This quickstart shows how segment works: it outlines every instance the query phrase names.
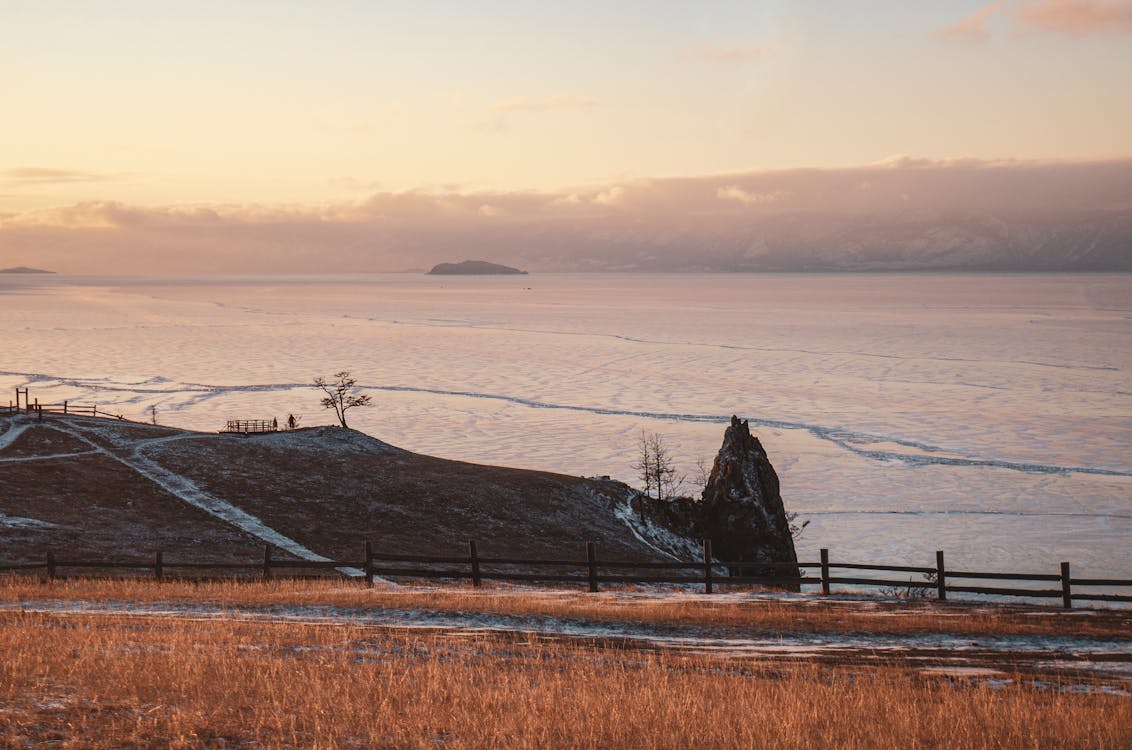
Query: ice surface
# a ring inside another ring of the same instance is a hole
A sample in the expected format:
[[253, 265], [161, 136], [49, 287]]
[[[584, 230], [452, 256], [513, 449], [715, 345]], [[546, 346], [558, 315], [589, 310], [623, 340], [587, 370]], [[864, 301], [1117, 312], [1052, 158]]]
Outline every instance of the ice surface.
[[803, 559], [828, 546], [835, 561], [930, 564], [941, 547], [956, 568], [1056, 573], [1060, 560], [1071, 560], [1076, 576], [1132, 578], [1132, 336], [1132, 276], [1126, 275], [563, 275], [459, 278], [395, 275], [330, 278], [187, 279], [58, 277], [12, 280], [0, 292], [0, 310], [8, 334], [0, 344], [0, 388], [28, 387], [40, 401], [71, 400], [146, 421], [152, 404], [164, 424], [215, 431], [227, 420], [299, 416], [304, 427], [332, 422], [310, 381], [349, 368], [375, 400], [374, 408], [350, 411], [350, 424], [392, 445], [450, 458], [636, 481], [631, 467], [639, 430], [660, 431], [688, 477], [696, 476], [695, 460], [713, 458], [731, 413], [749, 418], [781, 476], [786, 507], [812, 522], [797, 546]]

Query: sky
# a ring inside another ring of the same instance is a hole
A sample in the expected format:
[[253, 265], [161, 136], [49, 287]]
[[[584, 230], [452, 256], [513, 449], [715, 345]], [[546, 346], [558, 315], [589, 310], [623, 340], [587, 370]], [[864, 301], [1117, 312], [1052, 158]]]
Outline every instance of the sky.
[[[818, 0], [664, 2], [364, 2], [211, 2], [7, 0], [0, 7], [0, 265], [53, 263], [73, 272], [313, 270], [310, 257], [330, 257], [345, 270], [398, 270], [458, 258], [460, 232], [488, 251], [550, 269], [576, 270], [582, 262], [561, 249], [552, 261], [515, 244], [532, 240], [461, 222], [435, 237], [436, 215], [466, 210], [485, 223], [507, 217], [539, 223], [536, 235], [592, 239], [594, 212], [607, 211], [615, 226], [725, 208], [749, 212], [740, 245], [752, 243], [751, 222], [774, 203], [829, 214], [822, 191], [810, 186], [811, 202], [781, 201], [792, 190], [765, 182], [769, 174], [788, 184], [803, 170], [817, 183], [843, 184], [845, 174], [903, 171], [914, 187], [952, 180], [954, 169], [1029, 170], [1054, 164], [1073, 170], [1126, 168], [1132, 149], [1132, 0], [1024, 0], [927, 2]], [[667, 194], [664, 215], [616, 213], [616, 204], [644, 187]], [[707, 180], [717, 205], [679, 207], [674, 196]], [[1118, 211], [1132, 207], [1119, 180], [1099, 201]], [[681, 234], [688, 267], [711, 237]], [[753, 198], [741, 186], [752, 179], [770, 187]], [[1049, 194], [1070, 189], [1048, 171]], [[602, 245], [591, 241], [585, 251], [601, 266]], [[547, 218], [544, 205], [553, 201], [570, 210]], [[617, 268], [635, 266], [611, 248]], [[305, 249], [293, 247], [297, 221]]]

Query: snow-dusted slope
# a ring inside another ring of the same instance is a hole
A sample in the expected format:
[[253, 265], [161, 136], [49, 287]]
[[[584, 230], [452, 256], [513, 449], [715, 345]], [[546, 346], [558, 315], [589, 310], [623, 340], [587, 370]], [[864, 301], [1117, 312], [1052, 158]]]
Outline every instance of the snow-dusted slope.
[[[39, 559], [44, 547], [87, 550], [101, 558], [107, 548], [128, 559], [132, 549], [174, 549], [178, 560], [192, 561], [217, 552], [216, 523], [243, 536], [241, 560], [256, 552], [250, 541], [269, 544], [304, 561], [359, 560], [363, 538], [370, 541], [378, 553], [451, 554], [464, 551], [469, 538], [477, 541], [482, 555], [549, 559], [584, 558], [584, 544], [597, 542], [600, 559], [659, 560], [684, 551], [667, 533], [659, 544], [656, 530], [627, 527], [619, 506], [629, 490], [621, 483], [442, 460], [407, 452], [355, 431], [327, 427], [257, 435], [217, 435], [107, 419], [52, 415], [40, 424], [0, 415], [0, 435], [12, 435], [0, 455], [0, 511], [10, 516], [38, 518], [55, 525], [6, 545], [5, 551]], [[175, 505], [198, 512], [187, 518]], [[197, 530], [176, 531], [184, 523]]]

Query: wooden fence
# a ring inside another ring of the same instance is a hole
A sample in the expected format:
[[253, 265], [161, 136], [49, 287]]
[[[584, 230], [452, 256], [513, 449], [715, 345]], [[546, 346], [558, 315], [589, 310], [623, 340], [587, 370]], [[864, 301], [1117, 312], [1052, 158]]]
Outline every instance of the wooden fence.
[[[160, 581], [176, 570], [179, 578], [195, 577], [210, 571], [227, 576], [254, 576], [270, 579], [274, 576], [316, 571], [360, 577], [372, 587], [375, 576], [390, 578], [469, 579], [476, 588], [485, 580], [584, 584], [590, 592], [599, 592], [601, 584], [676, 584], [700, 586], [710, 595], [720, 585], [760, 585], [772, 587], [817, 586], [823, 596], [832, 594], [835, 585], [882, 588], [882, 593], [947, 600], [950, 593], [1061, 599], [1062, 607], [1071, 608], [1074, 602], [1132, 602], [1132, 595], [1117, 593], [1096, 593], [1096, 589], [1132, 589], [1132, 579], [1073, 578], [1069, 562], [1062, 562], [1057, 573], [1041, 574], [967, 571], [946, 569], [943, 551], [937, 551], [935, 566], [917, 566], [832, 562], [826, 549], [820, 550], [820, 562], [787, 563], [726, 562], [713, 559], [710, 540], [703, 541], [701, 560], [685, 562], [599, 560], [594, 542], [585, 543], [585, 558], [541, 559], [480, 556], [475, 541], [468, 541], [465, 555], [421, 555], [376, 553], [367, 540], [359, 559], [316, 561], [274, 559], [272, 546], [265, 546], [261, 561], [239, 563], [168, 561], [160, 550], [152, 558], [127, 562], [61, 559], [50, 551], [42, 562], [0, 565], [0, 572], [45, 571], [47, 579], [59, 578], [61, 569], [151, 571], [154, 578]], [[1020, 588], [952, 583], [990, 580], [1055, 584], [1045, 588]], [[781, 570], [781, 575], [765, 576], [728, 575], [725, 571], [745, 568]], [[852, 571], [910, 574], [921, 578], [904, 580], [861, 577]]]
[[97, 405], [90, 405], [76, 404], [65, 400], [59, 403], [40, 403], [37, 398], [33, 401], [26, 401], [26, 396], [24, 404], [10, 402], [7, 408], [7, 414], [20, 413], [36, 414], [41, 420], [43, 414], [59, 414], [96, 417], [100, 416], [121, 420], [125, 420], [124, 416], [99, 410]]
[[278, 424], [276, 419], [268, 420], [253, 419], [243, 420], [235, 419], [237, 420], [227, 420], [223, 433], [237, 433], [241, 434], [274, 432], [278, 431]]
[[[41, 421], [44, 414], [56, 414], [97, 417], [101, 416], [126, 421], [125, 416], [99, 410], [97, 405], [77, 404], [65, 400], [59, 403], [40, 403], [37, 398], [33, 400], [29, 399], [26, 389], [17, 389], [17, 398], [15, 402], [10, 401], [6, 412], [10, 414], [25, 413], [37, 415]], [[250, 420], [227, 420], [225, 428], [221, 433], [235, 433], [242, 434], [276, 432], [279, 428], [277, 420], [248, 419]]]

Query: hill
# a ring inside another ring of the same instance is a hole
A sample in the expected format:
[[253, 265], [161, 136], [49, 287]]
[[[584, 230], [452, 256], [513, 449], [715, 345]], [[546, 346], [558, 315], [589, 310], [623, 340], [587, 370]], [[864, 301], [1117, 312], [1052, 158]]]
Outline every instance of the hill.
[[54, 271], [45, 270], [22, 266], [18, 266], [16, 267], [12, 267], [0, 269], [0, 273], [11, 274], [54, 274]]
[[429, 275], [525, 275], [527, 272], [512, 267], [480, 260], [466, 260], [459, 263], [439, 263], [428, 272]]
[[410, 553], [462, 553], [464, 540], [475, 539], [484, 555], [581, 558], [585, 541], [596, 541], [604, 559], [663, 560], [667, 557], [626, 524], [630, 487], [616, 482], [446, 460], [412, 453], [352, 430], [328, 427], [247, 436], [205, 433], [99, 418], [52, 415], [39, 422], [26, 415], [0, 415], [0, 530], [4, 533], [3, 561], [41, 561], [50, 549], [60, 556], [134, 560], [162, 549], [170, 560], [253, 561], [267, 542], [281, 550], [280, 559], [356, 559], [363, 539], [371, 539], [376, 551]]

